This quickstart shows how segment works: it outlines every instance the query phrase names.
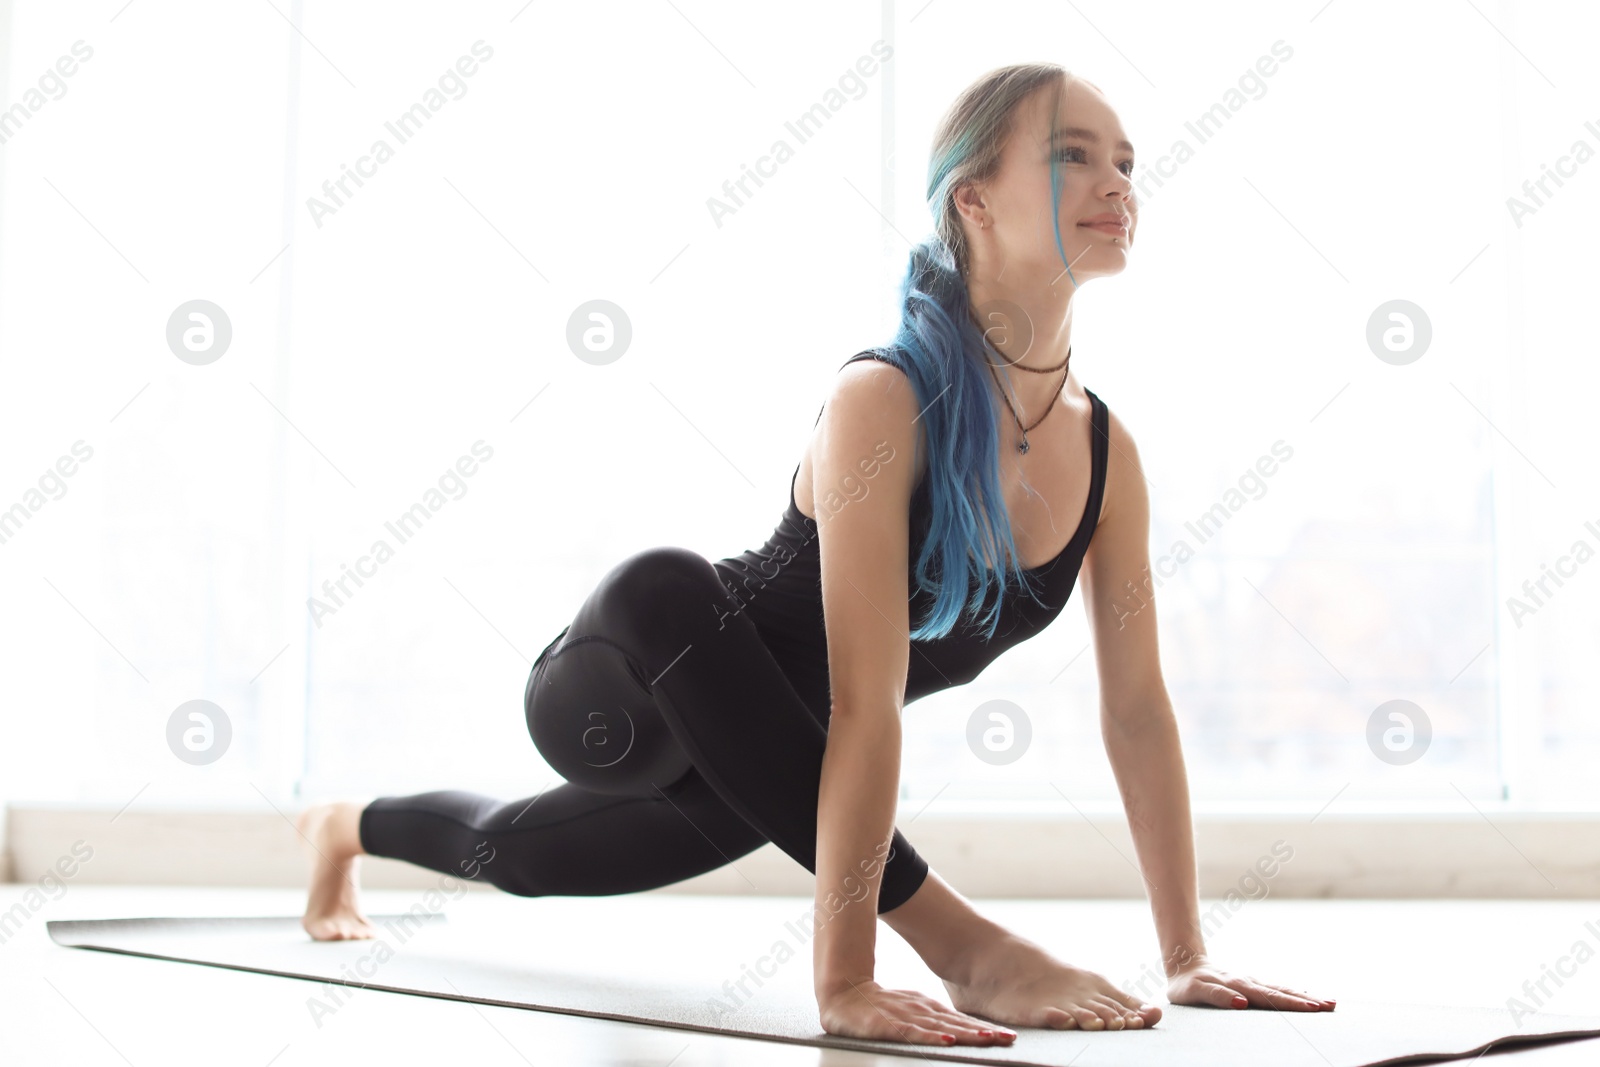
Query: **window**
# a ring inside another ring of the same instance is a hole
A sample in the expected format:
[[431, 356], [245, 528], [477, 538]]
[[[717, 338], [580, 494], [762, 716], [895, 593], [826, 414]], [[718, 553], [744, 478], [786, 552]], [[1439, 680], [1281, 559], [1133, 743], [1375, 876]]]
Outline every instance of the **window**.
[[[1576, 142], [1600, 143], [1578, 88], [1585, 14], [1512, 4], [1494, 28], [1469, 10], [1383, 8], [1350, 0], [1307, 17], [1169, 6], [1152, 36], [1148, 12], [1013, 4], [988, 33], [942, 4], [808, 6], [758, 22], [730, 4], [445, 12], [399, 20], [324, 2], [260, 11], [135, 5], [106, 15], [14, 4], [0, 214], [0, 350], [6, 355], [0, 586], [15, 699], [0, 765], [11, 798], [231, 806], [446, 788], [529, 797], [555, 780], [528, 740], [519, 702], [530, 663], [611, 565], [652, 544], [684, 544], [716, 560], [766, 540], [833, 373], [851, 352], [889, 339], [909, 244], [932, 228], [922, 189], [932, 127], [957, 93], [986, 69], [1017, 60], [1015, 26], [1106, 91], [1138, 149], [1142, 218], [1130, 270], [1080, 294], [1073, 369], [1137, 435], [1148, 478], [1163, 660], [1198, 805], [1594, 807], [1600, 571], [1595, 422], [1584, 408], [1600, 383], [1583, 315], [1595, 286], [1596, 175]], [[1115, 805], [1080, 592], [1048, 633], [1002, 657], [980, 680], [908, 709], [903, 805]], [[964, 743], [973, 709], [1001, 697], [1027, 710], [1034, 740], [1015, 764], [986, 765]], [[1368, 721], [1391, 699], [1420, 706], [1432, 732], [1425, 759], [1391, 765], [1369, 748]], [[1375, 312], [1397, 299], [1422, 309], [1432, 342], [1413, 364], [1380, 361], [1364, 339]], [[614, 364], [579, 360], [569, 342], [599, 299], [619, 308], [632, 340]], [[195, 699], [221, 707], [231, 735], [225, 759], [189, 763], [175, 756]], [[231, 339], [212, 363], [179, 359], [167, 332], [219, 328], [181, 310], [197, 299], [223, 309]]]

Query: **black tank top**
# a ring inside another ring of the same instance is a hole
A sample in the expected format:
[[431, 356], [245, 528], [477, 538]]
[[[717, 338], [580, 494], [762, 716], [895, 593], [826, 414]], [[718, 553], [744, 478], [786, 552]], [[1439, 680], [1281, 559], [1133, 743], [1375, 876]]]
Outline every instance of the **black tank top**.
[[[826, 724], [831, 706], [816, 521], [799, 511], [793, 491], [800, 467], [792, 475], [789, 502], [773, 535], [760, 547], [712, 563], [740, 606], [730, 613], [748, 613], [763, 640], [815, 716]], [[971, 682], [999, 655], [1044, 629], [1066, 605], [1098, 522], [1103, 496], [1108, 454], [1108, 409], [1096, 394], [1085, 388], [1092, 404], [1091, 479], [1086, 508], [1074, 535], [1059, 556], [1040, 567], [1024, 570], [1042, 606], [1012, 583], [1006, 591], [992, 640], [978, 623], [959, 620], [945, 638], [911, 640], [905, 695], [906, 704], [939, 690]], [[909, 617], [913, 628], [932, 605], [936, 595], [918, 588], [913, 571], [932, 518], [926, 473], [913, 492], [910, 515], [909, 567]], [[874, 350], [854, 355], [845, 365], [865, 357], [890, 362]]]

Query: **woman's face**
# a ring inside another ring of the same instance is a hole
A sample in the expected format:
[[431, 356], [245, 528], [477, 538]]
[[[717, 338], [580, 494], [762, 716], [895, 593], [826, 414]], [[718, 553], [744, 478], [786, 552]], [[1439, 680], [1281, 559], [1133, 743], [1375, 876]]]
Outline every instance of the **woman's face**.
[[[1055, 154], [1061, 175], [1059, 217], [1061, 248], [1075, 280], [1119, 273], [1123, 268], [1137, 228], [1137, 206], [1132, 180], [1134, 153], [1115, 113], [1092, 84], [1070, 77], [1062, 90], [1056, 128]], [[1051, 224], [1051, 142], [1049, 126], [1055, 86], [1046, 86], [1025, 99], [1015, 114], [1015, 124], [1003, 150], [999, 171], [987, 182], [958, 194], [962, 203], [970, 203], [986, 224], [981, 230], [974, 222], [966, 222], [974, 269], [995, 276], [1003, 269], [1070, 287]], [[1126, 227], [1087, 224], [1101, 218], [1120, 220]]]

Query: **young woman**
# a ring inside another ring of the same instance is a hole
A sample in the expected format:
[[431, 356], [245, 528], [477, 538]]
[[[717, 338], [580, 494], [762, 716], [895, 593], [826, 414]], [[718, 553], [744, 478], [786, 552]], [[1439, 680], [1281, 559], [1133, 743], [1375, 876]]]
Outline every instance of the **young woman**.
[[[938, 231], [912, 252], [894, 344], [853, 357], [838, 377], [795, 473], [782, 522], [764, 547], [714, 562], [681, 547], [643, 550], [611, 569], [535, 663], [523, 695], [529, 731], [541, 755], [568, 781], [533, 798], [506, 802], [452, 790], [311, 808], [300, 823], [319, 856], [303, 925], [315, 939], [372, 937], [352, 880], [361, 853], [397, 858], [529, 896], [622, 894], [673, 883], [728, 863], [771, 841], [816, 875], [814, 981], [822, 1027], [831, 1034], [935, 1044], [1010, 1044], [1013, 1025], [1102, 1030], [1152, 1026], [1162, 1012], [985, 918], [942, 880], [894, 826], [904, 704], [976, 677], [988, 663], [1056, 618], [1082, 572], [1100, 682], [1102, 727], [1147, 886], [1174, 1004], [1328, 1011], [1333, 1002], [1222, 971], [1207, 958], [1200, 927], [1187, 781], [1173, 711], [1160, 674], [1154, 606], [1130, 614], [1118, 593], [1147, 574], [1148, 502], [1136, 446], [1126, 427], [1069, 372], [1073, 296], [1084, 281], [1122, 271], [1136, 230], [1132, 145], [1097, 88], [1052, 64], [1027, 64], [993, 70], [960, 95], [937, 131], [927, 187]], [[953, 1005], [873, 981], [877, 917], [902, 934], [946, 985]]]

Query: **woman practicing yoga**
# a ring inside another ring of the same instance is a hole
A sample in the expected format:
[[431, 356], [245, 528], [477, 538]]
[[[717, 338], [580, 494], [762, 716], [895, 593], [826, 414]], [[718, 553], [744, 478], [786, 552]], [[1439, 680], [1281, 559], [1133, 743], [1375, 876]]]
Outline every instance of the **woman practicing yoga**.
[[[304, 924], [313, 939], [368, 938], [376, 932], [359, 910], [354, 875], [363, 852], [485, 881], [516, 895], [613, 895], [668, 885], [730, 863], [770, 841], [816, 875], [814, 982], [822, 1027], [831, 1034], [928, 1044], [1009, 1045], [1013, 1026], [1123, 1030], [1156, 1024], [1162, 1012], [987, 919], [936, 874], [895, 827], [904, 704], [973, 679], [1002, 652], [1046, 628], [1064, 607], [1081, 569], [1099, 676], [1101, 728], [1132, 829], [1175, 1004], [1327, 1011], [1333, 1002], [1222, 971], [1208, 959], [1201, 932], [1187, 780], [1173, 711], [1160, 674], [1154, 606], [1131, 612], [1119, 598], [1127, 583], [1147, 581], [1148, 500], [1135, 444], [1124, 425], [1069, 372], [1073, 297], [1082, 281], [1122, 271], [1136, 230], [1132, 147], [1099, 89], [1050, 63], [995, 69], [961, 94], [937, 130], [926, 188], [937, 231], [912, 251], [894, 343], [850, 358], [837, 378], [794, 475], [783, 519], [764, 547], [713, 562], [683, 547], [643, 550], [611, 568], [533, 665], [523, 700], [534, 745], [566, 782], [532, 798], [504, 801], [453, 790], [314, 806], [301, 815], [300, 830], [318, 853]], [[873, 979], [876, 921], [881, 915], [944, 982], [954, 1008], [918, 992], [883, 988]]]

